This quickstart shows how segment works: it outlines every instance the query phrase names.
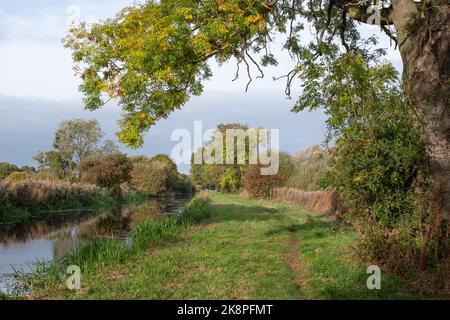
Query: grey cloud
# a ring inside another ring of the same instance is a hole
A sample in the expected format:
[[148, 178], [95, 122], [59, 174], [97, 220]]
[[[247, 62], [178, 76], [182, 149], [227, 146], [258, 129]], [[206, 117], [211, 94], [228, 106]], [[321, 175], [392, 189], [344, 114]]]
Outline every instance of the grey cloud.
[[[313, 144], [322, 143], [325, 133], [325, 115], [321, 112], [295, 114], [290, 112], [293, 101], [284, 99], [280, 92], [267, 90], [254, 90], [247, 94], [242, 92], [230, 91], [209, 90], [203, 96], [192, 99], [183, 109], [173, 112], [168, 119], [162, 120], [147, 134], [143, 148], [136, 150], [131, 150], [121, 146], [122, 151], [132, 154], [140, 154], [153, 155], [160, 153], [170, 154], [173, 147], [176, 143], [171, 141], [171, 135], [174, 130], [181, 128], [186, 129], [193, 133], [194, 121], [203, 121], [205, 130], [213, 128], [219, 123], [236, 122], [244, 123], [254, 127], [261, 126], [271, 129], [280, 129], [281, 149], [290, 152], [294, 152]], [[40, 99], [5, 97], [0, 95], [0, 162], [5, 161], [16, 163], [20, 165], [33, 164], [32, 158], [38, 151], [52, 149], [53, 135], [59, 122], [65, 119], [76, 118], [97, 119], [106, 133], [106, 138], [115, 139], [115, 133], [118, 129], [116, 121], [120, 118], [120, 108], [112, 104], [99, 111], [91, 112], [83, 110], [81, 102], [71, 101], [56, 101]], [[187, 171], [189, 166], [185, 166], [179, 169]]]

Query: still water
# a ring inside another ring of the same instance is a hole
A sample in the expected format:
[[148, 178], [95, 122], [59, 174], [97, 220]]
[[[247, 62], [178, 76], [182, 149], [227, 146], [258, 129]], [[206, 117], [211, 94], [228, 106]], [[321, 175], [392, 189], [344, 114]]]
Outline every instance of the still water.
[[51, 215], [43, 222], [30, 226], [24, 226], [9, 234], [5, 234], [0, 231], [0, 292], [5, 293], [14, 282], [15, 271], [29, 273], [33, 271], [33, 262], [40, 261], [50, 261], [62, 258], [79, 244], [96, 237], [121, 239], [127, 243], [130, 239], [130, 231], [135, 225], [147, 220], [161, 219], [168, 215], [179, 213], [191, 198], [188, 197], [171, 197], [148, 201], [138, 205], [112, 209], [104, 212], [82, 211], [66, 211], [62, 214]]

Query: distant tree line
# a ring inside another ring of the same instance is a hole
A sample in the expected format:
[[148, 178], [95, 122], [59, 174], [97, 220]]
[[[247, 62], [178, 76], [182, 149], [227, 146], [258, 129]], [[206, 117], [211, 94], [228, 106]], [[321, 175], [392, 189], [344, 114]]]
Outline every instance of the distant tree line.
[[[236, 123], [230, 124], [221, 124], [217, 126], [216, 132], [221, 133], [223, 148], [222, 155], [224, 164], [209, 164], [205, 163], [199, 164], [194, 162], [200, 152], [203, 156], [208, 148], [216, 143], [214, 134], [205, 147], [195, 151], [192, 155], [191, 168], [191, 179], [197, 186], [203, 189], [209, 189], [223, 192], [232, 193], [238, 192], [244, 189], [253, 194], [253, 192], [260, 193], [267, 197], [270, 192], [270, 189], [285, 184], [294, 169], [294, 166], [290, 155], [284, 152], [280, 152], [280, 170], [276, 175], [268, 176], [261, 176], [260, 172], [261, 164], [251, 164], [249, 159], [250, 149], [251, 148], [248, 135], [245, 140], [245, 146], [239, 146], [236, 138], [234, 142], [234, 164], [226, 164], [227, 154], [227, 130], [249, 130], [248, 125]], [[245, 164], [239, 164], [238, 162], [238, 152], [244, 152]], [[265, 191], [257, 191], [255, 186], [252, 186], [253, 182], [264, 187]], [[256, 148], [267, 147], [258, 145]], [[238, 150], [243, 147], [246, 150]]]
[[48, 181], [59, 181], [90, 184], [109, 190], [117, 198], [121, 198], [125, 189], [134, 189], [151, 196], [157, 196], [172, 192], [177, 193], [192, 193], [194, 189], [189, 177], [178, 172], [176, 164], [166, 155], [158, 155], [151, 158], [146, 156], [130, 157], [120, 152], [118, 146], [111, 140], [102, 141], [104, 134], [97, 120], [86, 120], [76, 119], [63, 121], [59, 126], [55, 134], [53, 145], [53, 150], [38, 153], [34, 158], [38, 165], [37, 169], [27, 166], [20, 168], [12, 164], [6, 163], [0, 163], [0, 180], [21, 181], [29, 179]]
[[29, 174], [35, 173], [36, 172], [36, 168], [29, 166], [23, 166], [19, 168], [19, 167], [13, 164], [5, 162], [1, 162], [3, 163], [0, 163], [0, 181], [6, 178], [10, 175], [15, 172], [23, 172]]

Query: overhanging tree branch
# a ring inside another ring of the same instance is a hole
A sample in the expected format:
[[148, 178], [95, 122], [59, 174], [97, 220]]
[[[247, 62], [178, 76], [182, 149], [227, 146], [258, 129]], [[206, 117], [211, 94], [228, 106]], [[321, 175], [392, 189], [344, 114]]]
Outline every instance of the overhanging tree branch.
[[[336, 0], [336, 5], [343, 10], [347, 11], [348, 18], [358, 21], [362, 23], [368, 23], [369, 17], [370, 19], [371, 14], [367, 13], [368, 2], [366, 1]], [[383, 8], [380, 13], [381, 13], [381, 25], [393, 25], [392, 14], [392, 6], [388, 8]]]

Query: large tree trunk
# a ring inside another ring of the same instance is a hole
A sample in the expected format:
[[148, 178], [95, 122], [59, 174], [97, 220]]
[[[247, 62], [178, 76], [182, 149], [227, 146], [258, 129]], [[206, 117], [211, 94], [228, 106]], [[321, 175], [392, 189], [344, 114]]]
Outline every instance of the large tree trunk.
[[432, 184], [431, 211], [437, 211], [441, 219], [450, 219], [450, 120], [449, 107], [450, 85], [450, 4], [445, 0], [423, 0], [425, 11], [419, 11], [417, 5], [411, 0], [392, 0], [393, 6], [392, 19], [398, 33], [399, 48], [404, 62], [404, 74], [405, 92], [408, 104], [419, 110], [424, 126], [424, 138], [427, 144], [427, 151], [429, 159], [429, 173]]

